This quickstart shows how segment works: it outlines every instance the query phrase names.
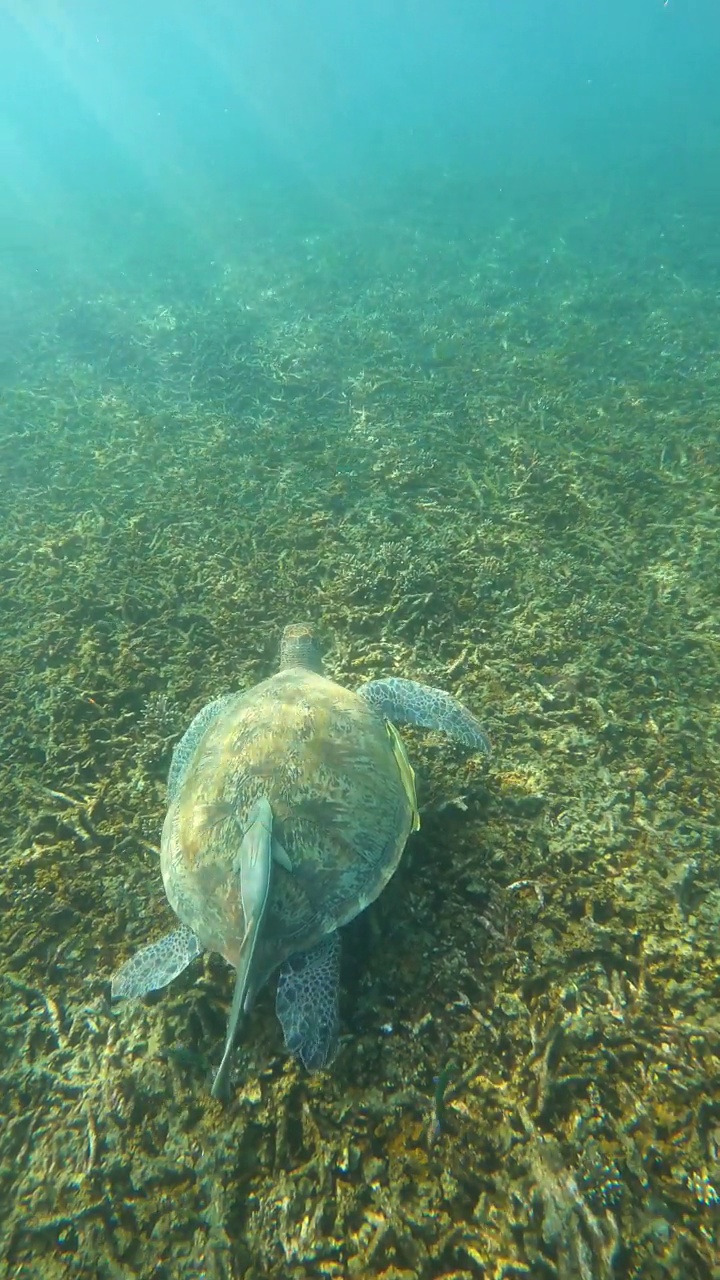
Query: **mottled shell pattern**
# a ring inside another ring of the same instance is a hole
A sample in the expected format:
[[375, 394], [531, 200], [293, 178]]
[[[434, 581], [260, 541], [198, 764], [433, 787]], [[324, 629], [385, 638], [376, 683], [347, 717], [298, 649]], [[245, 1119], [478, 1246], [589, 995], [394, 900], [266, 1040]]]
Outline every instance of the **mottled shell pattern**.
[[409, 833], [418, 826], [413, 773], [401, 741], [393, 726], [362, 698], [315, 671], [297, 666], [282, 670], [246, 692], [228, 697], [201, 737], [166, 815], [161, 842], [161, 867], [168, 900], [181, 921], [190, 926], [206, 949], [219, 952], [236, 968], [245, 931], [240, 891], [238, 856], [249, 813], [258, 795], [268, 797], [273, 813], [273, 837], [285, 850], [292, 870], [275, 862], [269, 901], [257, 945], [249, 991], [250, 998], [289, 955], [313, 946], [321, 937], [348, 922], [378, 896], [397, 867]]

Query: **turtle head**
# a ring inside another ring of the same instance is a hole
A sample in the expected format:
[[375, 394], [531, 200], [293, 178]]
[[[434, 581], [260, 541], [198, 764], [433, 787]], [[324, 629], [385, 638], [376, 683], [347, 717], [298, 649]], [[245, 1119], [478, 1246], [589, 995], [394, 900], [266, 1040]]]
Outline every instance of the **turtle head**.
[[280, 647], [280, 670], [299, 666], [323, 675], [322, 658], [317, 640], [311, 627], [307, 624], [299, 623], [287, 626], [283, 631]]

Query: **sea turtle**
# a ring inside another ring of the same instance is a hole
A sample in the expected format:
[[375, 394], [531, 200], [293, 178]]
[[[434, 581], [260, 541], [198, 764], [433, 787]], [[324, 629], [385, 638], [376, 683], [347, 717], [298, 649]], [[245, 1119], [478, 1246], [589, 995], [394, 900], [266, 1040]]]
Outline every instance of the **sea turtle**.
[[333, 1054], [338, 1034], [339, 930], [377, 897], [395, 871], [410, 832], [419, 826], [413, 772], [395, 724], [414, 724], [438, 729], [475, 750], [490, 751], [487, 736], [474, 716], [447, 692], [396, 677], [371, 681], [352, 692], [326, 676], [311, 628], [294, 624], [283, 631], [278, 673], [245, 692], [214, 699], [198, 713], [174, 751], [168, 778], [168, 807], [161, 838], [161, 867], [166, 895], [182, 926], [139, 950], [112, 977], [112, 997], [137, 997], [166, 985], [204, 950], [220, 952], [237, 971], [224, 1055], [211, 1090], [216, 1097], [227, 1095], [232, 1047], [240, 1018], [272, 973], [280, 967], [276, 1008], [287, 1046], [311, 1071], [327, 1065]]

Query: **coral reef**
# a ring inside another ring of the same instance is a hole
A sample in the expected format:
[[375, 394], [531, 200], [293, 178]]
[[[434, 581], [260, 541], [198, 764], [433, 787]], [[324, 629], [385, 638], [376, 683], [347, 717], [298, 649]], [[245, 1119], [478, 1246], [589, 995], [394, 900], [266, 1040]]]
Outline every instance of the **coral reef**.
[[[413, 226], [317, 237], [311, 254], [290, 210], [234, 258], [229, 246], [210, 281], [161, 271], [133, 294], [120, 268], [101, 298], [28, 294], [4, 363], [0, 509], [0, 899], [4, 924], [0, 953], [0, 1275], [15, 1279], [308, 1280], [376, 1276], [386, 1280], [718, 1280], [720, 1168], [720, 741], [718, 737], [720, 481], [719, 385], [715, 310], [699, 279], [681, 288], [671, 272], [622, 273], [648, 250], [608, 211], [559, 227], [553, 199], [507, 221], [484, 192], [482, 222], [458, 230], [419, 192]], [[156, 858], [171, 745], [204, 701], [270, 673], [282, 624], [306, 616], [322, 629], [329, 669], [349, 684], [384, 674], [410, 675], [453, 690], [487, 722], [496, 748], [490, 764], [416, 731], [405, 734], [417, 772], [423, 824], [384, 896], [347, 931], [342, 1050], [331, 1071], [309, 1078], [283, 1054], [269, 992], [260, 999], [237, 1048], [233, 1098], [225, 1111], [208, 1096], [207, 1080], [219, 1060], [232, 977], [218, 957], [207, 957], [168, 989], [131, 1008], [110, 1007], [109, 973], [138, 946], [171, 925]], [[684, 224], [667, 213], [664, 262], [685, 261]], [[595, 216], [595, 257], [589, 266], [580, 227]]]

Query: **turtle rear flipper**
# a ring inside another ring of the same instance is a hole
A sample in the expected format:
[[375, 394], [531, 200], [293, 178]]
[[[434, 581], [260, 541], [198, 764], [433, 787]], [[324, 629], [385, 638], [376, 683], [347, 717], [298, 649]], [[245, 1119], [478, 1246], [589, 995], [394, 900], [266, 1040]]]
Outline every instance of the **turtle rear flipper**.
[[476, 718], [455, 698], [442, 690], [413, 681], [394, 677], [369, 682], [357, 690], [358, 696], [395, 724], [412, 724], [441, 731], [451, 738], [475, 749], [489, 754], [491, 750], [489, 738]]
[[276, 1013], [281, 1024], [287, 1049], [302, 1061], [308, 1071], [320, 1070], [331, 1062], [336, 1050], [339, 1025], [339, 990], [341, 945], [338, 931], [333, 931], [308, 950], [291, 955], [284, 963], [279, 974], [276, 999]]
[[178, 929], [143, 947], [121, 966], [112, 977], [111, 993], [112, 999], [137, 998], [167, 985], [185, 969], [204, 949], [195, 933], [185, 924]]

